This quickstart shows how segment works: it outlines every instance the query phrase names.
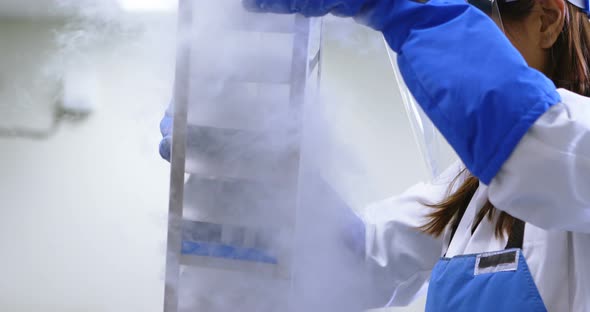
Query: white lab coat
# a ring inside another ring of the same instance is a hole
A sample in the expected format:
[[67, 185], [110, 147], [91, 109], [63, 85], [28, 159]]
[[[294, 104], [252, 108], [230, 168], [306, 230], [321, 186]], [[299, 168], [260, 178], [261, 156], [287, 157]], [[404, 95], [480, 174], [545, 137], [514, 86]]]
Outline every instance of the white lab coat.
[[415, 185], [403, 194], [371, 205], [361, 214], [367, 226], [367, 257], [378, 277], [376, 294], [382, 294], [382, 302], [391, 305], [406, 305], [426, 289], [431, 270], [441, 255], [446, 251], [448, 257], [503, 249], [507, 239], [497, 239], [494, 234], [494, 221], [483, 220], [472, 236], [471, 229], [475, 216], [488, 199], [498, 208], [527, 222], [524, 239], [523, 250], [535, 282], [548, 310], [557, 312], [572, 311], [590, 311], [590, 99], [559, 89], [563, 102], [553, 107], [540, 118], [527, 133], [500, 171], [488, 186], [481, 184], [470, 203], [449, 247], [449, 232], [437, 239], [418, 232], [415, 228], [424, 224], [426, 215], [430, 210], [422, 203], [437, 203], [448, 194], [449, 183], [459, 172], [461, 164], [452, 165], [435, 183]]

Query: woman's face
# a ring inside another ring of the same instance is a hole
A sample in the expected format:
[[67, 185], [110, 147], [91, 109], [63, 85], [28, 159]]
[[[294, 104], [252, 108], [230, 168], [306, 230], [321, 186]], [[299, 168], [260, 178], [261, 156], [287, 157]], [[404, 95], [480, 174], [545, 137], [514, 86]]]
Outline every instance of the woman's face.
[[506, 36], [522, 55], [530, 66], [546, 74], [549, 68], [550, 56], [550, 50], [557, 40], [560, 32], [564, 25], [565, 5], [564, 0], [536, 0], [533, 8], [529, 14], [517, 20], [504, 19], [503, 23]]
[[503, 21], [506, 36], [522, 55], [530, 66], [540, 71], [545, 72], [548, 55], [546, 50], [540, 47], [539, 43], [540, 31], [541, 30], [539, 12], [537, 9], [538, 3], [536, 3], [535, 8], [531, 14], [519, 20], [509, 20], [507, 19]]

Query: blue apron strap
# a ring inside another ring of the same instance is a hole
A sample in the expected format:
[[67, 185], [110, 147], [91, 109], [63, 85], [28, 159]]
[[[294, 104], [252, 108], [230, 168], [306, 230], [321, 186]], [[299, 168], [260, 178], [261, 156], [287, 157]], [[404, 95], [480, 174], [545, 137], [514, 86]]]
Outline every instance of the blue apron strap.
[[525, 227], [525, 222], [519, 219], [515, 218], [512, 227], [511, 233], [506, 244], [505, 249], [512, 249], [516, 248], [521, 249], [523, 248], [523, 243]]
[[[449, 240], [448, 245], [449, 247], [455, 235], [461, 221], [465, 212], [466, 212], [466, 209], [462, 209], [457, 212], [457, 215], [452, 223], [451, 228], [451, 234]], [[447, 254], [446, 250], [443, 256], [444, 257], [446, 257], [446, 252]]]
[[[511, 233], [509, 237], [506, 245], [504, 250], [517, 248], [522, 250], [523, 245], [525, 226], [525, 222], [519, 219], [515, 218], [512, 226]], [[465, 210], [460, 211], [452, 226], [451, 233], [448, 245], [450, 245], [455, 235], [456, 231], [465, 211]], [[472, 234], [479, 225], [478, 223], [474, 229], [473, 228]], [[443, 257], [446, 257], [446, 250]]]

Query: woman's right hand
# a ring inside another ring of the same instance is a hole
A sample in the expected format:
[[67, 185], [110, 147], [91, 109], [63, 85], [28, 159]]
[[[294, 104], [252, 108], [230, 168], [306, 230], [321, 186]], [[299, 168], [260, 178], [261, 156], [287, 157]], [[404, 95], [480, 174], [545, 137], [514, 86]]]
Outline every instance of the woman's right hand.
[[375, 1], [359, 0], [335, 0], [313, 1], [289, 0], [242, 0], [243, 6], [248, 10], [254, 12], [260, 12], [286, 14], [300, 13], [308, 17], [313, 16], [321, 16], [332, 13], [339, 16], [348, 17], [353, 17], [360, 13], [366, 5], [372, 6]]
[[173, 122], [172, 103], [169, 107], [166, 111], [165, 114], [160, 123], [160, 130], [162, 135], [162, 139], [159, 145], [159, 152], [162, 158], [170, 162], [171, 153], [172, 135], [173, 126]]

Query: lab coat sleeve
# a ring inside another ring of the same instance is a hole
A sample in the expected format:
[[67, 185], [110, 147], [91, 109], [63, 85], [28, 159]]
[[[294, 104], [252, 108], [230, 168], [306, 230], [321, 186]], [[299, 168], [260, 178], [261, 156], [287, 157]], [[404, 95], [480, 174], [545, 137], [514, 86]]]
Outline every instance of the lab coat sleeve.
[[549, 230], [559, 230], [590, 233], [590, 99], [564, 90], [559, 90], [563, 102], [553, 107], [538, 120], [520, 142], [515, 150], [488, 187], [488, 197], [495, 207], [536, 226]]
[[429, 184], [421, 183], [412, 187], [401, 195], [372, 204], [360, 214], [366, 226], [366, 258], [368, 267], [373, 277], [372, 286], [376, 287], [370, 302], [376, 307], [409, 305], [416, 297], [421, 295], [430, 276], [430, 272], [441, 255], [443, 248], [443, 237], [436, 238], [423, 233], [418, 228], [426, 223], [428, 213], [433, 210], [423, 204], [440, 202], [448, 194], [449, 183], [461, 170], [457, 163], [450, 168], [436, 182]]

